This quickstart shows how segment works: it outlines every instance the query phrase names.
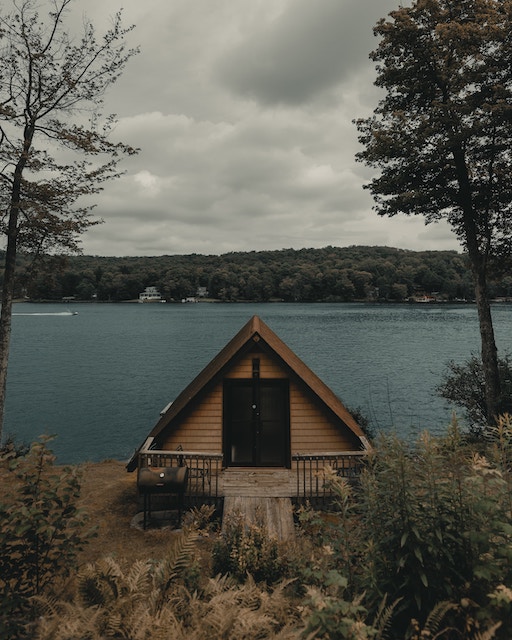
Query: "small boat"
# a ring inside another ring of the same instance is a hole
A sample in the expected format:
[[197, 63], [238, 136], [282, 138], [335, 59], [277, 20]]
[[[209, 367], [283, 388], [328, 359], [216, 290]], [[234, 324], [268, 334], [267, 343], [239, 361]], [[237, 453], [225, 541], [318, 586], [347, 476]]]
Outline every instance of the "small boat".
[[436, 303], [437, 301], [436, 296], [426, 295], [416, 297], [412, 298], [413, 303], [425, 304], [429, 304]]

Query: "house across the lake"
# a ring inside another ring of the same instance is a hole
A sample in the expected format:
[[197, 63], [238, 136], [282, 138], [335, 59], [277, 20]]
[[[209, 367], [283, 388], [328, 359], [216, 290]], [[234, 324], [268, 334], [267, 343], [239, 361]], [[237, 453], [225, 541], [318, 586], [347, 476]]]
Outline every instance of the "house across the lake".
[[327, 490], [322, 480], [321, 471], [327, 464], [340, 475], [350, 477], [356, 474], [362, 457], [370, 447], [361, 428], [341, 401], [259, 317], [254, 316], [163, 412], [156, 425], [128, 463], [129, 472], [145, 468], [160, 470], [167, 467], [187, 466], [189, 471], [185, 500], [197, 503], [224, 500], [224, 512], [228, 501], [244, 499], [303, 500], [325, 496]]
[[139, 303], [154, 302], [166, 302], [166, 300], [162, 298], [161, 294], [155, 286], [147, 286], [143, 292], [139, 294]]

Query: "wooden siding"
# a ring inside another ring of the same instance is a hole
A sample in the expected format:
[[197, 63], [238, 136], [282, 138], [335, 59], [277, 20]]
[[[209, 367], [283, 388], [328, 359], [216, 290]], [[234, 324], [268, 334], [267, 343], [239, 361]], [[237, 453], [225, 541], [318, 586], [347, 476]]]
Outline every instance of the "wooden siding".
[[291, 453], [316, 453], [330, 451], [349, 450], [358, 449], [358, 443], [348, 428], [344, 429], [339, 427], [326, 411], [322, 411], [318, 405], [295, 384], [291, 383], [290, 388]]
[[179, 446], [188, 451], [199, 451], [207, 453], [222, 453], [222, 395], [223, 391], [222, 384], [217, 384], [202, 400], [201, 404], [187, 414], [179, 424], [171, 423], [170, 428], [165, 431], [163, 440], [159, 448], [166, 450], [174, 450]]
[[[291, 453], [319, 453], [327, 451], [354, 450], [359, 447], [357, 439], [349, 429], [340, 429], [333, 418], [307, 395], [297, 383], [290, 381], [290, 392]], [[207, 453], [222, 453], [223, 407], [223, 385], [220, 381], [212, 390], [202, 397], [199, 405], [186, 414], [179, 424], [171, 423], [171, 429], [164, 432], [159, 448], [174, 451], [179, 446], [188, 451], [201, 451]], [[264, 379], [286, 378], [286, 373], [280, 365], [265, 353], [256, 350], [247, 354], [226, 373], [226, 379], [250, 379], [252, 375], [252, 359], [257, 356], [260, 360], [260, 376]]]
[[273, 379], [277, 378], [281, 379], [287, 377], [281, 366], [267, 354], [259, 350], [254, 350], [239, 361], [227, 372], [225, 377], [231, 379], [252, 379], [252, 360], [257, 357], [260, 361], [260, 378]]

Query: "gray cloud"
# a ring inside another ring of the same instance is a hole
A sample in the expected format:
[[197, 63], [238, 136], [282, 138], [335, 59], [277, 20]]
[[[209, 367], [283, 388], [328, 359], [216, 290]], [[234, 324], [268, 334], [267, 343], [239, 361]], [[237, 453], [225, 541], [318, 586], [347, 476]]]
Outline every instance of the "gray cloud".
[[316, 100], [327, 90], [348, 81], [367, 65], [367, 59], [371, 44], [372, 16], [378, 14], [369, 10], [372, 5], [377, 10], [378, 4], [355, 0], [314, 0], [296, 0], [287, 4], [282, 14], [271, 23], [262, 26], [223, 56], [218, 63], [219, 78], [233, 91], [255, 99], [266, 105], [283, 103], [297, 105]]
[[[96, 212], [106, 223], [88, 231], [82, 240], [85, 253], [104, 255], [152, 255], [176, 253], [204, 253], [359, 244], [377, 244], [416, 249], [457, 248], [456, 240], [444, 223], [426, 228], [422, 219], [380, 219], [372, 210], [372, 198], [361, 186], [371, 177], [368, 169], [353, 160], [359, 147], [352, 119], [369, 114], [379, 100], [368, 52], [377, 45], [371, 34], [375, 22], [397, 6], [396, 0], [179, 0], [123, 0], [125, 23], [136, 23], [128, 44], [141, 46], [141, 54], [133, 59], [106, 99], [106, 110], [120, 114], [115, 137], [141, 149], [139, 155], [124, 162], [125, 176], [110, 184], [96, 199]], [[87, 12], [100, 32], [115, 8], [106, 0], [87, 0]], [[83, 8], [76, 2], [77, 24]]]

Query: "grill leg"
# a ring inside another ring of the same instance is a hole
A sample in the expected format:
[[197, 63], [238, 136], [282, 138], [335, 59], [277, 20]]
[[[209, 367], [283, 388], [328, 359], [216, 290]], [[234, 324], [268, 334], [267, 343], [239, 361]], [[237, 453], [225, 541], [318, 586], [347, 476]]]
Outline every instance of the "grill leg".
[[148, 524], [151, 517], [151, 494], [148, 492], [144, 492], [144, 505], [143, 510], [144, 508], [143, 521], [143, 529], [146, 530]]
[[182, 513], [184, 504], [184, 492], [180, 491], [177, 497], [178, 497], [178, 528], [181, 528], [182, 517]]

